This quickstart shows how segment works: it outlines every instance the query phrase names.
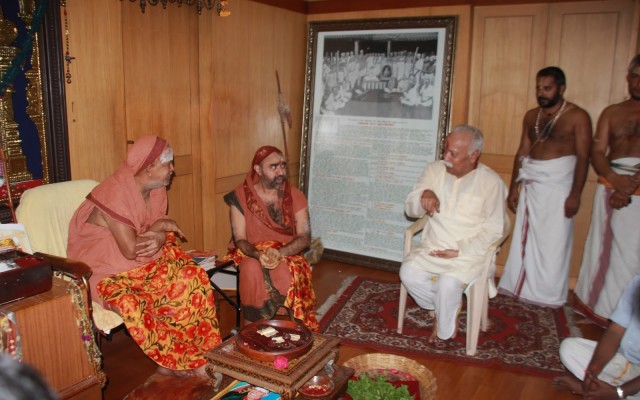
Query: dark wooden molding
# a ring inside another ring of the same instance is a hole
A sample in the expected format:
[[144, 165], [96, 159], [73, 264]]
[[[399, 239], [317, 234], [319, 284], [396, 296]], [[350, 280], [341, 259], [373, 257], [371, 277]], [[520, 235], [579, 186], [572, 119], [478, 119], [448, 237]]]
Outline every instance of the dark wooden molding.
[[251, 1], [285, 9], [296, 12], [307, 14], [307, 2], [300, 0], [249, 0]]
[[40, 39], [41, 68], [44, 106], [46, 119], [45, 126], [48, 164], [50, 183], [71, 180], [69, 151], [64, 68], [64, 50], [63, 46], [60, 7], [58, 0], [50, 0], [47, 5], [46, 13], [40, 31]]
[[[474, 6], [507, 5], [540, 3], [545, 1], [537, 0], [395, 0], [391, 1], [387, 0], [312, 0], [308, 1], [300, 0], [250, 0], [252, 1], [306, 14], [316, 14], [382, 10], [423, 7], [448, 6], [456, 6], [467, 5]], [[554, 3], [580, 1], [582, 0], [547, 0], [546, 3]]]

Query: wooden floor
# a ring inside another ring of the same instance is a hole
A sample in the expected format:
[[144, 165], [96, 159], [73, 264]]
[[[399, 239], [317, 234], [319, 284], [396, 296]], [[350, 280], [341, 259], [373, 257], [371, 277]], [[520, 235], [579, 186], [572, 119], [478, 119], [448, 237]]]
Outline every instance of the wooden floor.
[[[550, 379], [496, 369], [460, 365], [453, 362], [438, 361], [423, 357], [413, 358], [429, 368], [437, 379], [438, 400], [467, 400], [556, 399], [560, 400], [577, 398], [567, 393], [556, 391], [551, 385]], [[117, 400], [125, 398], [133, 389], [138, 388], [127, 400], [153, 399], [157, 400], [168, 399], [172, 400], [201, 399], [197, 386], [202, 384], [196, 381], [190, 382], [175, 378], [160, 390], [151, 385], [158, 376], [154, 374], [156, 367], [122, 330], [114, 334], [110, 342], [103, 341], [104, 368], [109, 380], [104, 393], [104, 400]], [[336, 291], [343, 279], [355, 275], [393, 281], [398, 281], [397, 274], [343, 263], [324, 260], [314, 267], [314, 283], [319, 305], [324, 303], [327, 297]], [[231, 308], [223, 304], [220, 314], [220, 319], [223, 335], [228, 334], [235, 324], [235, 317]], [[340, 350], [339, 364], [357, 355], [375, 351], [343, 345]], [[580, 324], [584, 337], [598, 340], [603, 331], [592, 324]], [[190, 387], [191, 391], [185, 391], [185, 387]]]

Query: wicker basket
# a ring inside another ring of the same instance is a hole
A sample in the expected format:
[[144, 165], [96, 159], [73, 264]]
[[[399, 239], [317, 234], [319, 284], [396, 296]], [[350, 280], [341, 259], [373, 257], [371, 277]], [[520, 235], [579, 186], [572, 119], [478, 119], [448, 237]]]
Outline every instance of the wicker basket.
[[412, 359], [392, 354], [374, 353], [357, 356], [346, 361], [343, 365], [355, 369], [354, 377], [367, 371], [377, 369], [394, 369], [409, 373], [419, 381], [421, 400], [435, 400], [437, 388], [436, 380], [430, 370]]

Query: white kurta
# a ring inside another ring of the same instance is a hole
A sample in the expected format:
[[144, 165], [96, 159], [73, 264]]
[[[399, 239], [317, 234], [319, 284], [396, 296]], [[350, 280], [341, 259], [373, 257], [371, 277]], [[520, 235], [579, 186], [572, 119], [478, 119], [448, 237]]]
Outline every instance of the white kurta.
[[536, 160], [524, 157], [517, 180], [521, 182], [521, 188], [510, 250], [499, 285], [500, 292], [528, 302], [545, 306], [556, 307], [562, 306], [566, 301], [568, 292], [570, 260], [573, 238], [573, 218], [565, 218], [565, 202], [571, 190], [576, 160], [574, 155], [548, 160]]
[[[607, 188], [602, 184], [598, 184], [595, 195], [590, 228], [583, 255], [583, 259], [578, 280], [576, 285], [575, 292], [581, 302], [587, 307], [589, 311], [605, 319], [609, 318], [617, 303], [624, 288], [635, 275], [640, 274], [640, 230], [637, 225], [640, 220], [640, 196], [634, 195], [630, 204], [620, 209], [614, 209], [609, 206], [608, 199], [613, 190]], [[640, 158], [633, 157], [614, 160], [619, 164], [633, 166], [640, 163]], [[613, 168], [617, 174], [633, 174], [631, 172]]]
[[[455, 321], [461, 303], [464, 284], [470, 283], [486, 267], [487, 253], [492, 246], [504, 236], [506, 188], [499, 176], [485, 165], [481, 164], [474, 170], [459, 179], [448, 173], [443, 161], [436, 161], [427, 166], [405, 202], [405, 212], [409, 217], [420, 218], [426, 214], [421, 205], [421, 195], [426, 189], [433, 190], [440, 202], [440, 212], [430, 217], [422, 233], [421, 241], [403, 261], [400, 273], [401, 279], [410, 294], [422, 308], [435, 309], [438, 325], [438, 338], [447, 339], [454, 333]], [[459, 250], [459, 256], [451, 259], [433, 257], [428, 254], [433, 250], [444, 250], [453, 249]]]
[[[444, 162], [437, 161], [428, 165], [405, 201], [405, 213], [411, 218], [420, 218], [426, 214], [421, 205], [421, 196], [424, 190], [430, 189], [438, 196], [440, 203], [440, 212], [433, 215], [429, 220], [423, 231], [421, 241], [404, 262], [410, 261], [416, 266], [433, 273], [450, 275], [465, 283], [472, 281], [479, 273], [487, 254], [488, 249], [497, 241], [503, 237], [503, 231], [506, 215], [505, 210], [506, 188], [500, 177], [485, 165], [479, 164], [477, 168], [460, 179], [446, 172]], [[459, 256], [453, 259], [447, 259], [429, 256], [431, 250], [459, 249]]]

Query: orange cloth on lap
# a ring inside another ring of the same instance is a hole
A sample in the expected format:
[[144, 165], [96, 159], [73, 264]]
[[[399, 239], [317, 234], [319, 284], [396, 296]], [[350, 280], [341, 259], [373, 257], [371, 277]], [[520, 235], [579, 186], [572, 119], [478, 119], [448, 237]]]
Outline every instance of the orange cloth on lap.
[[162, 248], [158, 259], [101, 281], [98, 285], [98, 292], [108, 304], [117, 307], [132, 337], [141, 349], [152, 359], [161, 366], [175, 370], [194, 369], [206, 364], [204, 353], [221, 343], [213, 293], [207, 274], [196, 262], [179, 247], [173, 235], [168, 235], [168, 241]]

